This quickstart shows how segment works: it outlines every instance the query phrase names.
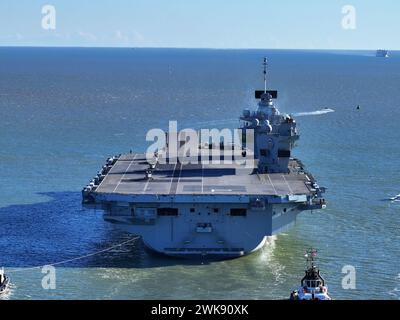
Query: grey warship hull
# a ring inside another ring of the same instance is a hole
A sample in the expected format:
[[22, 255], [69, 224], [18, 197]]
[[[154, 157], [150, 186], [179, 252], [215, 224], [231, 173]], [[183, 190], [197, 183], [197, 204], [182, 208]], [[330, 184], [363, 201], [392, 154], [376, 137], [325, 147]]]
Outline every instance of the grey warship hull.
[[125, 154], [118, 157], [109, 168], [107, 173], [95, 191], [91, 192], [87, 201], [104, 210], [104, 219], [116, 225], [125, 231], [141, 236], [145, 245], [152, 250], [169, 255], [189, 257], [204, 256], [222, 258], [238, 257], [255, 251], [263, 246], [267, 238], [283, 231], [295, 222], [297, 214], [304, 210], [319, 209], [325, 206], [324, 202], [315, 199], [318, 191], [311, 175], [304, 171], [301, 162], [294, 159], [290, 160], [290, 169], [289, 173], [250, 174], [239, 165], [229, 164], [171, 164], [159, 165], [154, 171], [152, 180], [142, 179], [147, 165], [145, 154]]

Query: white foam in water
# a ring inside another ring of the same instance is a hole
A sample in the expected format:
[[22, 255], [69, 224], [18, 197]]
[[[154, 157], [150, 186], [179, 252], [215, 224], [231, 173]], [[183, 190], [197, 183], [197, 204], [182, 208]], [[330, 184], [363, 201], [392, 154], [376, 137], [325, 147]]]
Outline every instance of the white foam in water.
[[301, 116], [306, 116], [321, 115], [329, 113], [336, 111], [335, 110], [328, 108], [324, 108], [324, 109], [308, 112], [304, 112], [294, 113], [293, 115], [298, 117]]
[[[194, 123], [193, 127], [210, 126], [216, 125], [216, 126], [230, 123], [234, 123], [238, 121], [238, 119], [236, 118], [232, 118], [230, 119], [213, 120], [209, 121], [202, 121]], [[321, 115], [333, 112], [335, 112], [335, 110], [330, 108], [326, 108], [322, 109], [308, 112], [303, 112], [293, 113], [293, 116], [299, 117], [300, 116], [306, 116]]]
[[11, 283], [10, 282], [6, 290], [0, 294], [0, 300], [9, 300], [13, 293], [14, 285]]
[[[394, 289], [388, 292], [390, 296], [391, 295], [395, 297], [395, 298], [400, 299], [400, 287], [397, 287], [397, 285]], [[396, 281], [400, 283], [400, 272], [395, 279]]]
[[283, 281], [282, 277], [285, 266], [279, 263], [279, 261], [274, 257], [274, 253], [276, 246], [277, 237], [278, 236], [274, 235], [272, 236], [268, 236], [264, 245], [261, 249], [260, 259], [270, 270], [275, 279], [275, 281], [279, 283]]

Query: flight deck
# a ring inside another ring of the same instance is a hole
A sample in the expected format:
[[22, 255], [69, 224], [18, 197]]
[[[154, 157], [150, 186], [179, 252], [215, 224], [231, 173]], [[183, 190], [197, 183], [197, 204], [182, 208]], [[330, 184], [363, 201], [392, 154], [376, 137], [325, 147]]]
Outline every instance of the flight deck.
[[[309, 185], [310, 180], [306, 174], [301, 172], [279, 173], [260, 174], [252, 172], [241, 165], [234, 162], [229, 164], [202, 163], [192, 164], [171, 163], [157, 164], [152, 173], [152, 178], [146, 178], [145, 173], [149, 165], [144, 154], [133, 153], [121, 155], [115, 163], [97, 188], [96, 193], [109, 193], [136, 195], [142, 194], [175, 195], [209, 195], [213, 194], [236, 195], [277, 195], [275, 196], [306, 194], [310, 193]], [[292, 162], [293, 168], [296, 163]]]

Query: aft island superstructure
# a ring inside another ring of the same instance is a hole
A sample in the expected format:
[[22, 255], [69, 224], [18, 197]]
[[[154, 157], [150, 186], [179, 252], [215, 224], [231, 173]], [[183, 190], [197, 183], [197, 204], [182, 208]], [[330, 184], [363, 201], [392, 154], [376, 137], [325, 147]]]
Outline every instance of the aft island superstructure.
[[[173, 256], [231, 258], [251, 253], [264, 245], [268, 236], [275, 235], [293, 224], [301, 211], [321, 209], [325, 207], [325, 201], [322, 196], [326, 188], [319, 187], [311, 174], [306, 171], [301, 161], [291, 157], [291, 150], [299, 136], [295, 121], [292, 116], [280, 113], [273, 102], [277, 97], [277, 91], [267, 90], [266, 81], [266, 70], [267, 62], [264, 58], [264, 90], [257, 90], [254, 97], [259, 100], [257, 111], [245, 109], [240, 117], [242, 138], [240, 148], [233, 144], [215, 143], [198, 143], [199, 155], [191, 158], [197, 161], [185, 161], [168, 151], [168, 146], [155, 152], [149, 157], [148, 153], [127, 153], [110, 158], [89, 185], [83, 189], [83, 203], [104, 209], [104, 219], [135, 235], [140, 235], [145, 245], [158, 252]], [[217, 162], [212, 155], [204, 157], [204, 151], [211, 152], [222, 149], [230, 152], [222, 152]]]

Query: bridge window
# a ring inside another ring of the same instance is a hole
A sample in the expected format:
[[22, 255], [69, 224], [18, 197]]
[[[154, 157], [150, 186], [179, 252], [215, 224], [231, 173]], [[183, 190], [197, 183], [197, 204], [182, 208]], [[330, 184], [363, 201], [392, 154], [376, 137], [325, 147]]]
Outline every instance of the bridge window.
[[160, 216], [177, 216], [178, 214], [178, 209], [176, 208], [158, 208], [157, 211], [157, 215]]
[[279, 149], [278, 152], [278, 157], [290, 157], [290, 150], [285, 150]]
[[247, 210], [242, 208], [234, 208], [230, 209], [230, 215], [233, 216], [246, 216], [247, 214]]

